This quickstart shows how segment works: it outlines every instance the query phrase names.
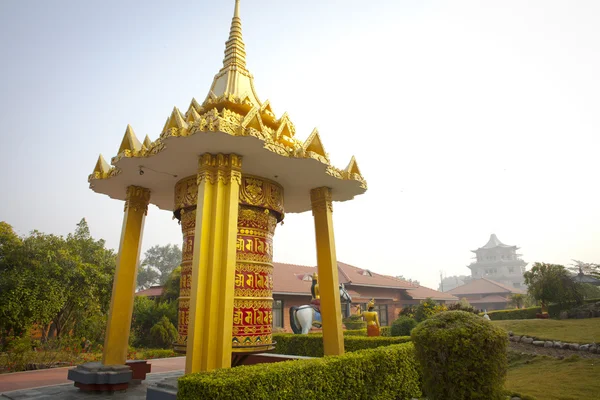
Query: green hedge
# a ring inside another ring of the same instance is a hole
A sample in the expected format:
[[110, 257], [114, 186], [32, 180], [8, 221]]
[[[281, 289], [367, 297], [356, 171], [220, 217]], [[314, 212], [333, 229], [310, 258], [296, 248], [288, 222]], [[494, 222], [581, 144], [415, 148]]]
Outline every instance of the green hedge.
[[[577, 307], [577, 303], [571, 302], [570, 303], [558, 304], [553, 304], [548, 306], [548, 313], [551, 318], [558, 318], [561, 312], [570, 310], [572, 308]], [[584, 300], [583, 304], [588, 304], [593, 303], [600, 302], [600, 299], [588, 299]]]
[[[350, 353], [340, 356], [238, 367], [229, 369], [221, 369], [210, 372], [185, 375], [178, 380], [178, 400], [214, 399], [220, 400], [237, 399], [268, 400], [273, 399], [289, 400], [309, 399], [408, 399], [421, 397], [419, 372], [412, 343], [398, 345]], [[308, 335], [295, 335], [305, 337]]]
[[423, 388], [429, 400], [505, 400], [503, 385], [508, 367], [507, 352], [508, 338], [505, 331], [475, 314], [462, 311], [448, 311], [436, 315], [424, 321], [412, 330], [411, 337], [414, 343], [417, 358], [422, 368]]
[[490, 319], [494, 321], [499, 320], [509, 320], [532, 319], [536, 319], [536, 314], [541, 313], [541, 307], [532, 307], [528, 308], [522, 309], [518, 309], [500, 310], [487, 312]]
[[401, 316], [392, 322], [391, 332], [391, 336], [401, 336], [410, 335], [410, 332], [416, 327], [417, 323], [415, 319], [405, 316]]
[[[291, 334], [273, 334], [273, 340], [277, 342], [276, 347], [273, 353], [278, 354], [297, 355], [301, 356], [320, 357], [324, 356], [322, 334], [301, 335]], [[411, 337], [387, 337], [345, 336], [344, 341], [345, 351], [350, 352], [409, 342]]]
[[[343, 331], [344, 336], [367, 336], [367, 332], [366, 328], [364, 329], [356, 329], [350, 330], [348, 329]], [[322, 335], [322, 333], [320, 332], [318, 333]]]

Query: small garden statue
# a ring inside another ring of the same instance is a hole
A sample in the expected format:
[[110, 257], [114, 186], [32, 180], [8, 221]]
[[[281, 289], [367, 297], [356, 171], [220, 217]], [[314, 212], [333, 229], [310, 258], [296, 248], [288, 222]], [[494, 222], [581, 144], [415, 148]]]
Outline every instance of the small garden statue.
[[361, 315], [367, 324], [367, 336], [380, 336], [380, 325], [378, 317], [378, 314], [375, 310], [374, 312], [375, 300], [371, 299], [367, 306], [368, 311], [360, 312], [360, 305], [357, 305], [358, 315]]
[[483, 318], [487, 320], [490, 320], [490, 318], [488, 314], [487, 315], [487, 311], [485, 308], [484, 313], [484, 314]]

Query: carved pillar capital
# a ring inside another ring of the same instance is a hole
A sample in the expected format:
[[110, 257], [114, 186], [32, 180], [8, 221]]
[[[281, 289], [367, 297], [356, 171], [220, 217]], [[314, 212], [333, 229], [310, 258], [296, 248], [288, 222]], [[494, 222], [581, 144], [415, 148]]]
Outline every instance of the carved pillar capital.
[[234, 181], [241, 185], [241, 179], [242, 157], [236, 154], [216, 154], [204, 153], [199, 158], [198, 167], [197, 184], [200, 185], [203, 180], [213, 184], [219, 181], [224, 184], [228, 184], [232, 181]]
[[317, 212], [322, 211], [320, 212], [326, 211], [333, 212], [332, 199], [332, 193], [331, 188], [327, 187], [319, 187], [311, 190], [310, 194], [311, 200], [311, 204], [313, 215]]
[[125, 212], [129, 210], [134, 211], [143, 211], [146, 216], [150, 199], [150, 190], [145, 188], [131, 185], [127, 187], [126, 195], [126, 199], [124, 209]]

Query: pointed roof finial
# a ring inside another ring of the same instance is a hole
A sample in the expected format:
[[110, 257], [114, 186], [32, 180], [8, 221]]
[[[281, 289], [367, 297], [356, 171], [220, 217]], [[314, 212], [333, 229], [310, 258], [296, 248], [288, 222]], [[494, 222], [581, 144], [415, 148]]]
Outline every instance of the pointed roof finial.
[[231, 25], [229, 38], [226, 44], [225, 55], [223, 63], [223, 68], [234, 65], [246, 71], [246, 57], [245, 46], [242, 35], [242, 28], [240, 14], [240, 0], [236, 0], [234, 14]]

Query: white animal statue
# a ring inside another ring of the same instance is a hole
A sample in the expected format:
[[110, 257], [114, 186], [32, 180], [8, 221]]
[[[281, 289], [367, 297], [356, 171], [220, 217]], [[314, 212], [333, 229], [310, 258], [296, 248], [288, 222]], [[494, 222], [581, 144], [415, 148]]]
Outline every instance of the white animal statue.
[[[320, 328], [322, 319], [320, 313], [314, 305], [303, 305], [301, 306], [292, 306], [289, 311], [290, 315], [290, 324], [292, 329], [295, 334], [307, 334], [313, 326]], [[339, 287], [341, 301], [351, 303], [352, 299], [350, 295], [342, 283]]]

